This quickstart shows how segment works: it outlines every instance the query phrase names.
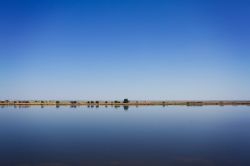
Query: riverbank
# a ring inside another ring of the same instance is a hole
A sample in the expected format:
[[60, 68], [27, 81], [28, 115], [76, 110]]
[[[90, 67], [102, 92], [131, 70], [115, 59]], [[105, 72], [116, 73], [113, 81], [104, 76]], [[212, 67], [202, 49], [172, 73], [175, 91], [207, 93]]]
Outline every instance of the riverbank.
[[69, 106], [94, 105], [108, 105], [119, 105], [124, 106], [122, 105], [129, 106], [144, 106], [163, 105], [164, 106], [173, 105], [196, 106], [217, 105], [222, 105], [220, 106], [229, 105], [245, 105], [250, 106], [250, 100], [241, 101], [231, 100], [233, 101], [226, 100], [222, 100], [198, 101], [194, 100], [178, 101], [149, 101], [151, 100], [144, 101], [140, 100], [136, 101], [130, 101], [126, 100], [122, 101], [114, 100], [116, 101], [83, 101], [79, 100], [73, 101], [45, 100], [34, 100], [16, 101], [12, 101], [7, 100], [3, 101], [0, 101], [0, 105], [26, 105], [30, 106], [35, 105], [42, 105], [47, 106], [45, 105], [51, 106], [55, 105], [56, 106]]

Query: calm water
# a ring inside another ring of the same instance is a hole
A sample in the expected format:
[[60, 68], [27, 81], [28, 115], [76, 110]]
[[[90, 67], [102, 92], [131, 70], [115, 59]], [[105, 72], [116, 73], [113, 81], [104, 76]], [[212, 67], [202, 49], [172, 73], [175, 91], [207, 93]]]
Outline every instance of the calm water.
[[229, 166], [241, 165], [245, 166], [250, 165], [250, 107], [242, 106], [235, 107], [233, 106], [219, 107], [215, 106], [203, 107], [195, 107], [173, 106], [166, 107], [157, 106], [149, 107], [111, 108], [102, 107], [98, 108], [78, 107], [76, 108], [64, 107], [57, 108], [53, 107], [40, 107], [18, 108], [8, 107], [0, 108], [0, 166], [55, 166], [102, 165], [171, 165], [175, 166], [190, 165], [204, 165], [208, 166], [213, 165], [225, 165]]

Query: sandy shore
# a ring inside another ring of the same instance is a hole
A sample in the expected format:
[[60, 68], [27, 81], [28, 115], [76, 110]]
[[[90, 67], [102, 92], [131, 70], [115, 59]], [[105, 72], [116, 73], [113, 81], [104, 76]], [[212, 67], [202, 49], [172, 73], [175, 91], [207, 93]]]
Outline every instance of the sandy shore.
[[163, 105], [167, 105], [165, 106], [172, 105], [176, 105], [195, 106], [216, 105], [222, 105], [220, 106], [227, 105], [246, 105], [250, 106], [250, 100], [238, 101], [234, 100], [230, 101], [228, 100], [224, 100], [218, 101], [220, 100], [201, 101], [189, 100], [191, 101], [185, 100], [187, 101], [148, 101], [150, 100], [144, 101], [140, 100], [136, 101], [131, 101], [127, 102], [121, 101], [83, 101], [79, 100], [73, 101], [68, 101], [48, 100], [34, 100], [16, 101], [12, 101], [6, 100], [4, 101], [0, 101], [0, 105], [31, 105], [29, 106], [36, 105], [52, 105], [65, 106], [70, 105], [68, 106], [75, 105], [73, 106], [90, 105], [119, 105], [124, 106], [122, 105], [134, 106], [138, 106], [143, 105], [141, 106]]

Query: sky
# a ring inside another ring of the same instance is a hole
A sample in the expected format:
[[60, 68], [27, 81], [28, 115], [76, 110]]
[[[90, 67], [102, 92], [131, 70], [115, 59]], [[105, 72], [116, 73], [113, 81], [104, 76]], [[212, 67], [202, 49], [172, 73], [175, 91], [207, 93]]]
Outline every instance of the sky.
[[250, 1], [244, 0], [128, 0], [27, 0], [20, 1], [10, 0], [0, 0], [0, 100], [43, 99], [51, 100], [55, 99], [66, 100], [76, 99], [81, 100], [111, 100], [128, 98], [133, 100], [250, 100]]

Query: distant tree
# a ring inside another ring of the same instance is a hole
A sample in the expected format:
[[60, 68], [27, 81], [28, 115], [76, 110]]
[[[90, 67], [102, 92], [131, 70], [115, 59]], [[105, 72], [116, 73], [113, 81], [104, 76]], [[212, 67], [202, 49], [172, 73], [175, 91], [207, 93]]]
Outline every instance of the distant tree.
[[69, 103], [73, 104], [77, 104], [77, 101], [72, 101]]
[[124, 99], [123, 102], [124, 103], [129, 103], [129, 100], [128, 99]]
[[105, 104], [109, 103], [107, 102], [109, 101], [105, 101]]
[[114, 103], [120, 103], [120, 101], [115, 100]]
[[59, 103], [60, 105], [60, 101], [56, 101], [57, 106]]
[[96, 101], [96, 104], [99, 104], [99, 101]]
[[91, 101], [91, 104], [94, 104], [94, 101]]
[[44, 101], [41, 101], [41, 104], [44, 104]]

